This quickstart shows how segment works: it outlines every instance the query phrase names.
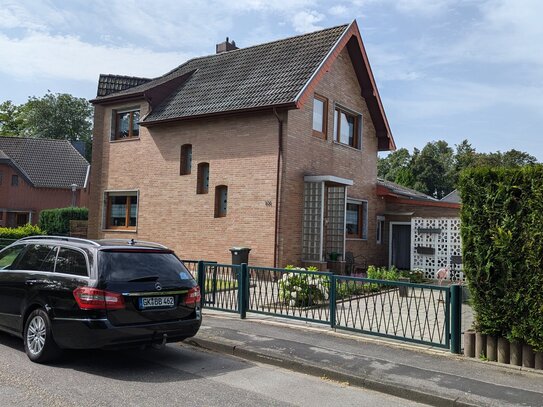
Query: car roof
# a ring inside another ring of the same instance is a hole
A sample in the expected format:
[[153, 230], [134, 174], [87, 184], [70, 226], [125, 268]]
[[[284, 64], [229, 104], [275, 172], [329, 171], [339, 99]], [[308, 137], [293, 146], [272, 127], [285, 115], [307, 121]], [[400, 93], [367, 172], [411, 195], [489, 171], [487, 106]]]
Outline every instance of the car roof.
[[73, 246], [89, 248], [90, 247], [94, 247], [97, 249], [106, 248], [108, 249], [116, 248], [153, 249], [171, 250], [169, 248], [161, 244], [153, 242], [134, 240], [136, 239], [110, 239], [96, 240], [86, 239], [64, 236], [53, 236], [41, 235], [39, 236], [31, 236], [20, 239], [16, 242], [35, 243], [47, 243], [51, 244], [68, 243]]

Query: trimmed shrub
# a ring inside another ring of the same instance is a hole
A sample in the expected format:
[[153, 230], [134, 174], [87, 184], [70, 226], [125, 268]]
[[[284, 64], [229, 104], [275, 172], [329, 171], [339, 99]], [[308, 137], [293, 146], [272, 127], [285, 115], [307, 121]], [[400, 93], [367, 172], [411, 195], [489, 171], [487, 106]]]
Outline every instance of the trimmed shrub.
[[472, 305], [476, 313], [476, 328], [486, 334], [506, 336], [509, 340], [528, 343], [537, 351], [543, 351], [543, 166], [536, 165], [515, 169], [496, 169], [482, 168], [470, 170], [462, 174], [459, 187], [462, 199], [461, 222], [461, 233], [463, 245], [463, 266], [470, 290]]
[[70, 231], [70, 220], [88, 220], [88, 208], [67, 207], [67, 208], [50, 209], [41, 211], [39, 223], [40, 227], [50, 235], [68, 235]]
[[14, 239], [14, 240], [29, 236], [40, 235], [46, 234], [40, 229], [40, 227], [29, 224], [15, 228], [0, 227], [0, 239]]

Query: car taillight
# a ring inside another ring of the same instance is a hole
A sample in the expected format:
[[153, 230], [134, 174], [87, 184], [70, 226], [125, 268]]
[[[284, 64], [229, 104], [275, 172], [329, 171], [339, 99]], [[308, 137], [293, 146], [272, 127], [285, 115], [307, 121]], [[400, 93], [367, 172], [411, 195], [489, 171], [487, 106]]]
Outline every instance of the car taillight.
[[106, 291], [89, 287], [78, 287], [73, 292], [73, 294], [77, 303], [81, 309], [92, 310], [99, 309], [106, 310], [104, 309], [112, 310], [125, 308], [124, 300], [121, 294]]
[[190, 304], [199, 304], [201, 300], [200, 288], [199, 286], [195, 286], [190, 289], [187, 293], [185, 297], [185, 304], [189, 305]]

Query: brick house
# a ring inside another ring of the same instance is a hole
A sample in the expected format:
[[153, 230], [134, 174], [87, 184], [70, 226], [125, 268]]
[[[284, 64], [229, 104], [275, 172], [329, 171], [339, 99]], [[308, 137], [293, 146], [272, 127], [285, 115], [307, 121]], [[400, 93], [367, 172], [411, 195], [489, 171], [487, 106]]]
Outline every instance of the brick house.
[[95, 106], [92, 175], [93, 188], [90, 206], [89, 236], [95, 238], [132, 238], [159, 241], [175, 249], [182, 257], [229, 262], [231, 246], [251, 247], [250, 263], [257, 265], [315, 264], [324, 269], [333, 252], [343, 256], [348, 252], [364, 255], [371, 264], [386, 264], [388, 248], [384, 243], [386, 200], [377, 193], [377, 152], [393, 150], [395, 146], [357, 25], [355, 21], [350, 24], [242, 49], [227, 41], [217, 45], [217, 54], [190, 60], [162, 76], [154, 79], [109, 75], [100, 76]]
[[72, 205], [79, 206], [86, 206], [88, 202], [88, 185], [90, 170], [89, 162], [75, 149], [69, 141], [32, 138], [5, 137], [0, 136], [0, 226], [13, 227], [20, 226], [28, 223], [37, 224], [40, 212], [45, 209], [65, 207]]

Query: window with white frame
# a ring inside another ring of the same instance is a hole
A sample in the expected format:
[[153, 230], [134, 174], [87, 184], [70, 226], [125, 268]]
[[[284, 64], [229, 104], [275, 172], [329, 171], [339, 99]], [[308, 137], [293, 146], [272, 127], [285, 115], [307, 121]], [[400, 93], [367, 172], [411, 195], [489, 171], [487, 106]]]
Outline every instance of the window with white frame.
[[354, 239], [367, 239], [368, 208], [368, 204], [367, 201], [363, 201], [348, 199], [346, 210], [346, 237]]

